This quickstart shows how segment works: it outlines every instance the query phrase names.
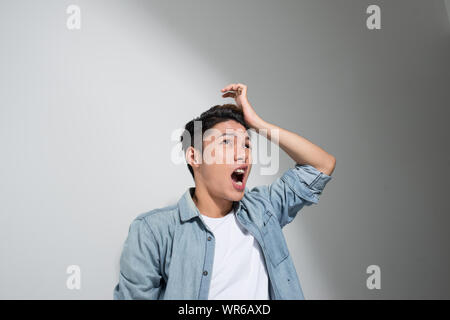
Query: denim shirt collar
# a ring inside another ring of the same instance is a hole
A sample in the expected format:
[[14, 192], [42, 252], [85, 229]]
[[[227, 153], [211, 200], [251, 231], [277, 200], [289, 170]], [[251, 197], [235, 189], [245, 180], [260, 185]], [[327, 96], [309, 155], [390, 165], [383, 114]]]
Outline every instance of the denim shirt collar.
[[[200, 215], [199, 211], [192, 198], [195, 191], [195, 187], [189, 187], [178, 202], [178, 205], [181, 221], [184, 222], [189, 220]], [[240, 211], [242, 205], [241, 201], [233, 201], [233, 208], [236, 213]], [[245, 192], [247, 192], [247, 188], [245, 188]]]

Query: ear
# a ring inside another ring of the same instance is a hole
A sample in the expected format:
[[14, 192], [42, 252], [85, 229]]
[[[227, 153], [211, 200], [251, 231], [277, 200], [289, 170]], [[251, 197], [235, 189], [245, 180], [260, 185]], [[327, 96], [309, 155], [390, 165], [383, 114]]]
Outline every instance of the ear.
[[201, 163], [201, 157], [199, 154], [198, 149], [197, 151], [194, 147], [190, 146], [186, 151], [186, 155], [185, 153], [186, 158], [186, 162], [192, 166], [193, 167], [198, 168]]

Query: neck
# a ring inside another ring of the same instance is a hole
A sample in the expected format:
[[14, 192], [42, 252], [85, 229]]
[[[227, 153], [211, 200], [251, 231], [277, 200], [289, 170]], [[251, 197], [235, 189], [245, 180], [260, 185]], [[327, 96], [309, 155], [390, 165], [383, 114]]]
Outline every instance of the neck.
[[233, 201], [228, 200], [212, 196], [204, 186], [200, 184], [196, 184], [195, 192], [192, 198], [199, 211], [203, 214], [210, 217], [217, 218], [223, 217], [227, 215], [232, 209]]

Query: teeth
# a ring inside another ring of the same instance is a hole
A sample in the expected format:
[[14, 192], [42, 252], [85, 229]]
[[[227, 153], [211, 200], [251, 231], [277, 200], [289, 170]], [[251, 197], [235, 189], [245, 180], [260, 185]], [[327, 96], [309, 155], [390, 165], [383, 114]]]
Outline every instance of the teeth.
[[240, 186], [243, 184], [241, 183], [243, 182], [239, 181], [235, 183]]
[[234, 171], [237, 173], [243, 173], [246, 171], [243, 169], [238, 169]]

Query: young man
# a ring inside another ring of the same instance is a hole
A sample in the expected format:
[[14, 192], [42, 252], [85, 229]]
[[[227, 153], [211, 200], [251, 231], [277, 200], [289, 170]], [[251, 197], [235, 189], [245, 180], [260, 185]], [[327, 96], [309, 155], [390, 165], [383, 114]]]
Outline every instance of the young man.
[[[249, 299], [253, 300], [270, 299], [305, 299], [281, 229], [293, 220], [301, 208], [317, 202], [335, 167], [336, 161], [334, 157], [301, 136], [265, 121], [259, 117], [247, 99], [247, 86], [240, 84], [230, 84], [221, 90], [224, 98], [233, 97], [237, 105], [228, 104], [215, 106], [187, 124], [182, 139], [187, 164], [195, 182], [195, 187], [188, 188], [177, 204], [140, 214], [131, 224], [121, 257], [119, 282], [114, 290], [114, 299]], [[287, 171], [270, 185], [254, 187], [250, 190], [245, 187], [251, 168], [251, 142], [248, 135], [248, 128], [257, 132], [266, 129], [268, 139], [277, 143], [295, 162], [295, 166]], [[194, 142], [200, 135], [200, 145]]]

